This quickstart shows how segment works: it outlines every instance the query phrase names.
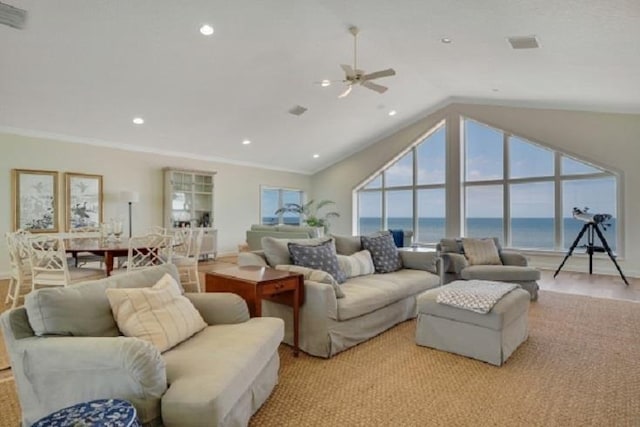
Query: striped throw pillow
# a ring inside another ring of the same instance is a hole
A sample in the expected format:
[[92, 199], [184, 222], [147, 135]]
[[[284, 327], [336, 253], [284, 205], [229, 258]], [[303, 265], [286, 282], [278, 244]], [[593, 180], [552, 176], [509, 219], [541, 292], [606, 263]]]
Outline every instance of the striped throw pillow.
[[340, 267], [345, 274], [347, 278], [373, 274], [375, 270], [371, 254], [368, 250], [363, 250], [350, 255], [337, 255]]
[[200, 314], [190, 301], [186, 297], [182, 296], [180, 286], [171, 275], [165, 274], [153, 287], [125, 289], [111, 288], [106, 290], [106, 294], [119, 329], [126, 336], [139, 338], [150, 342], [162, 352], [171, 348], [203, 329], [207, 326]]
[[465, 256], [468, 260], [470, 265], [502, 265], [502, 262], [494, 240], [490, 238], [484, 239], [462, 238], [462, 244]]

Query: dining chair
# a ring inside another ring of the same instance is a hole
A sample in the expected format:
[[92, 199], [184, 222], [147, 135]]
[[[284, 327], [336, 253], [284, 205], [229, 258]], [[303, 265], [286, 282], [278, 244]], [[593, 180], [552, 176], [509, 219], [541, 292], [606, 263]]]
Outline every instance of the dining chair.
[[23, 229], [18, 231], [5, 233], [7, 243], [11, 269], [7, 294], [5, 300], [5, 304], [12, 302], [11, 308], [17, 307], [19, 299], [32, 290], [32, 279], [29, 252], [25, 244], [25, 240], [31, 234]]
[[167, 264], [171, 263], [174, 237], [169, 235], [152, 234], [148, 234], [143, 236], [134, 236], [129, 239], [129, 244], [127, 262], [127, 271], [133, 271], [157, 265]]
[[[198, 269], [198, 265], [204, 232], [204, 228], [198, 228], [194, 231], [192, 228], [188, 228], [188, 232], [183, 232], [183, 236], [187, 236], [182, 245], [176, 245], [176, 253], [172, 258], [172, 263], [176, 265], [179, 271], [181, 284], [186, 292], [202, 292]], [[183, 247], [182, 251], [177, 249]]]
[[30, 238], [25, 242], [29, 251], [32, 276], [32, 291], [41, 286], [67, 286], [71, 284], [85, 281], [96, 280], [105, 277], [105, 271], [102, 269], [69, 267], [66, 254], [64, 239], [58, 235], [38, 235]]
[[[80, 227], [76, 228], [72, 228], [69, 230], [70, 236], [68, 237], [72, 239], [81, 238], [94, 238], [98, 239], [102, 237], [102, 233], [99, 227]], [[98, 262], [101, 269], [103, 266], [104, 260], [104, 256], [100, 255], [96, 255], [89, 252], [81, 252], [74, 255], [75, 267], [80, 267], [90, 262]]]

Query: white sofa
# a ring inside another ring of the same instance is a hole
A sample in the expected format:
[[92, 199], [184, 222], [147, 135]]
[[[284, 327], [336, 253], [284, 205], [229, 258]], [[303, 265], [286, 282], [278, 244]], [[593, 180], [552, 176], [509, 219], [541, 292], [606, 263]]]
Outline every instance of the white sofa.
[[166, 265], [63, 288], [39, 290], [27, 296], [25, 306], [6, 312], [0, 317], [21, 404], [23, 425], [28, 426], [49, 413], [80, 402], [104, 398], [118, 398], [131, 401], [136, 408], [140, 421], [146, 426], [243, 426], [265, 401], [277, 383], [279, 364], [278, 347], [283, 337], [284, 327], [282, 320], [268, 317], [249, 319], [246, 303], [240, 297], [230, 294], [185, 294], [209, 326], [178, 345], [161, 354], [151, 343], [139, 339], [120, 336], [104, 290], [110, 287], [148, 287], [156, 283], [167, 272], [178, 280], [178, 273], [174, 265]]
[[[344, 298], [338, 298], [332, 285], [309, 280], [305, 280], [305, 302], [300, 308], [299, 337], [299, 348], [310, 355], [327, 358], [375, 336], [401, 322], [415, 317], [417, 313], [416, 297], [423, 292], [440, 284], [440, 278], [437, 273], [436, 266], [437, 257], [435, 253], [400, 251], [404, 268], [395, 272], [354, 277], [339, 286], [344, 294]], [[263, 240], [263, 251], [245, 252], [239, 254], [238, 264], [243, 265], [277, 266], [274, 262], [269, 263], [266, 259], [290, 260], [285, 244], [296, 239], [274, 239], [266, 236]], [[293, 343], [293, 316], [291, 307], [263, 300], [262, 314], [280, 318], [285, 322], [285, 342], [289, 344]], [[359, 236], [333, 236], [338, 254], [349, 255], [362, 250]], [[319, 243], [325, 239], [305, 239], [306, 243]], [[280, 250], [279, 254], [264, 254], [269, 251]], [[280, 261], [280, 265], [288, 263]]]

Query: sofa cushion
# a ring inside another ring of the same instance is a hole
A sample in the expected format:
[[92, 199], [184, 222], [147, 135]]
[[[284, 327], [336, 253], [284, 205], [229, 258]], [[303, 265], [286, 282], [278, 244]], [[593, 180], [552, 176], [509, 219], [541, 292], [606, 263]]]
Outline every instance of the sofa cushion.
[[332, 241], [327, 241], [321, 244], [312, 246], [310, 245], [301, 245], [290, 242], [288, 245], [289, 251], [294, 264], [308, 268], [322, 270], [328, 273], [339, 283], [343, 283], [346, 278], [344, 273], [340, 268], [337, 258], [334, 245]]
[[495, 265], [477, 265], [464, 268], [461, 272], [461, 277], [466, 280], [487, 280], [507, 282], [535, 281], [540, 279], [540, 272], [537, 268], [530, 267]]
[[376, 273], [387, 273], [396, 271], [402, 268], [402, 262], [399, 253], [392, 236], [389, 232], [387, 232], [378, 236], [361, 236], [362, 247], [370, 252], [374, 263]]
[[331, 235], [335, 242], [336, 250], [337, 254], [342, 255], [351, 255], [362, 250], [361, 240], [360, 236], [333, 235]]
[[465, 255], [469, 261], [469, 265], [501, 265], [502, 263], [498, 250], [493, 239], [485, 239], [463, 238], [462, 243]]
[[278, 265], [274, 268], [278, 270], [287, 271], [303, 274], [305, 280], [332, 285], [336, 296], [336, 298], [343, 298], [344, 294], [341, 288], [332, 275], [322, 270], [313, 269], [296, 265]]
[[330, 237], [311, 239], [281, 239], [267, 236], [262, 238], [261, 242], [263, 251], [266, 259], [268, 263], [271, 267], [275, 267], [276, 265], [293, 264], [288, 247], [289, 242], [295, 243], [301, 245], [317, 245], [331, 240]]
[[345, 273], [346, 278], [357, 277], [357, 276], [373, 274], [375, 269], [369, 250], [363, 250], [350, 255], [337, 255], [338, 262], [342, 271]]
[[112, 314], [111, 308], [105, 292], [106, 288], [136, 288], [153, 286], [164, 274], [169, 273], [177, 280], [179, 280], [177, 269], [172, 263], [129, 273], [115, 275], [107, 278], [62, 288], [44, 288], [28, 294], [25, 299], [25, 306], [31, 327], [37, 336], [51, 335], [100, 337], [105, 336], [116, 336], [121, 335]]
[[162, 398], [162, 414], [166, 425], [224, 425], [224, 420], [238, 400], [252, 385], [257, 377], [277, 352], [278, 347], [284, 336], [284, 323], [281, 319], [265, 317], [252, 319], [242, 323], [210, 326], [162, 355], [165, 362], [169, 388]]
[[155, 285], [149, 288], [129, 289], [106, 289], [106, 293], [119, 328], [125, 336], [134, 337], [151, 342], [161, 352], [165, 351], [195, 334], [207, 326], [202, 317], [190, 301], [181, 294], [181, 289], [177, 282], [169, 274], [165, 274]]
[[341, 321], [350, 319], [364, 315], [403, 299], [439, 285], [439, 276], [420, 270], [402, 269], [392, 273], [361, 276], [349, 279], [341, 286], [346, 298], [337, 300], [337, 320]]

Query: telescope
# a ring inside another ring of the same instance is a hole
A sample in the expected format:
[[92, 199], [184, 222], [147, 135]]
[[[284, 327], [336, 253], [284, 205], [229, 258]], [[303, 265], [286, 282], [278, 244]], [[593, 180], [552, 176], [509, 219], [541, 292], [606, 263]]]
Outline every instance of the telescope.
[[587, 223], [600, 224], [609, 220], [613, 218], [611, 214], [592, 214], [588, 213], [589, 208], [587, 206], [582, 210], [574, 206], [573, 211], [573, 218], [577, 219]]

